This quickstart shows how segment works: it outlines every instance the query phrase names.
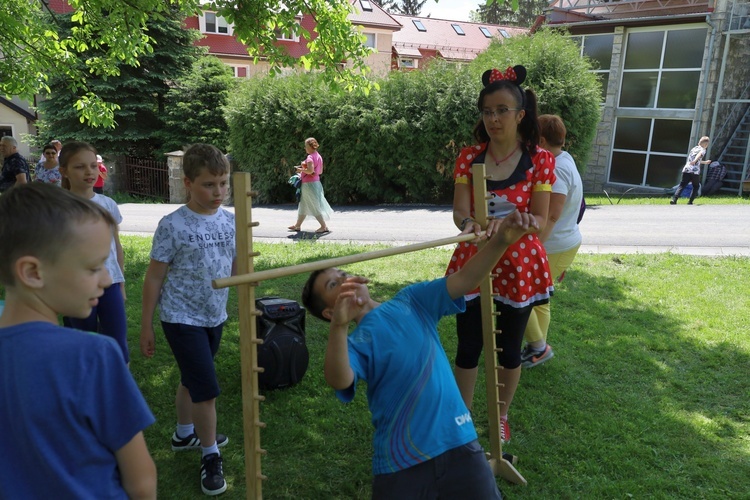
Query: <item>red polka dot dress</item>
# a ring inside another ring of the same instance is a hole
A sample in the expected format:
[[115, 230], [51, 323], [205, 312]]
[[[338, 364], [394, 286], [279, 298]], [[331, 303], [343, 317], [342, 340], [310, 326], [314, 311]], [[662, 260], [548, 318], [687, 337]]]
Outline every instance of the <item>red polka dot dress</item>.
[[[536, 234], [523, 236], [506, 251], [498, 262], [492, 273], [498, 275], [493, 280], [493, 291], [498, 294], [494, 299], [512, 307], [519, 308], [548, 301], [553, 289], [553, 283], [550, 273], [545, 250]], [[551, 187], [556, 179], [554, 171], [555, 160], [551, 152], [538, 148], [536, 153], [532, 156], [524, 152], [515, 170], [508, 179], [500, 181], [487, 180], [487, 189], [492, 198], [487, 200], [489, 216], [503, 217], [513, 212], [516, 208], [522, 212], [529, 213], [533, 191], [551, 191]], [[456, 184], [465, 183], [472, 186], [472, 165], [484, 163], [487, 143], [464, 148], [456, 161], [454, 180]], [[477, 251], [477, 245], [470, 243], [460, 243], [452, 255], [446, 274], [451, 274], [460, 269]], [[473, 193], [472, 189], [471, 194], [471, 217], [475, 216]], [[478, 288], [468, 296], [479, 294]]]

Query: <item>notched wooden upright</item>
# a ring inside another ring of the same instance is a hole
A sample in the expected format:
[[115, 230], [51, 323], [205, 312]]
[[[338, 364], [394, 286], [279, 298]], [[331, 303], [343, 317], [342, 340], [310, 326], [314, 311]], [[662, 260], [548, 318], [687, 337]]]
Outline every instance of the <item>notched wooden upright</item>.
[[[494, 474], [512, 483], [527, 485], [527, 482], [510, 461], [503, 457], [500, 429], [500, 406], [507, 403], [499, 400], [499, 371], [504, 369], [498, 365], [497, 356], [496, 334], [503, 334], [495, 331], [495, 316], [499, 314], [495, 312], [493, 301], [494, 294], [492, 283], [493, 274], [489, 274], [480, 285], [480, 298], [483, 338], [488, 416], [490, 433], [490, 452], [489, 461]], [[472, 169], [474, 209], [474, 218], [481, 226], [485, 231], [488, 224], [488, 202], [490, 198], [486, 187], [486, 171], [485, 164], [473, 164]], [[483, 241], [479, 243], [480, 249], [487, 241]]]
[[[267, 479], [261, 472], [261, 456], [265, 453], [260, 444], [260, 428], [266, 425], [260, 421], [260, 403], [264, 398], [259, 392], [258, 373], [264, 370], [258, 366], [257, 345], [263, 342], [258, 338], [256, 318], [260, 313], [255, 306], [255, 283], [238, 284], [242, 395], [246, 491], [246, 498], [252, 500], [262, 500], [262, 480]], [[251, 176], [247, 173], [238, 172], [233, 174], [236, 226], [236, 271], [238, 275], [250, 274], [254, 271], [253, 259], [260, 254], [253, 251], [252, 228], [258, 225], [251, 217], [252, 205]]]

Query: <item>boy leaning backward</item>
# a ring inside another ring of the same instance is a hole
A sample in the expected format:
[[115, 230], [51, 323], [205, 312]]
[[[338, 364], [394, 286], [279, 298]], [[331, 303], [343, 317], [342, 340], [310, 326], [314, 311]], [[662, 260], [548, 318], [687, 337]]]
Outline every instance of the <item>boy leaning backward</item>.
[[[458, 271], [444, 278], [408, 286], [390, 300], [381, 304], [370, 297], [366, 278], [350, 275], [338, 269], [331, 268], [312, 273], [303, 290], [303, 303], [312, 315], [331, 322], [324, 367], [326, 381], [336, 392], [337, 397], [346, 403], [353, 399], [358, 380], [367, 381], [367, 397], [374, 427], [372, 498], [377, 499], [445, 498], [502, 499], [480, 443], [469, 412], [462, 398], [438, 335], [437, 324], [442, 316], [465, 310], [464, 295], [478, 286], [508, 247], [524, 234], [538, 227], [533, 215], [516, 211], [504, 219], [502, 224], [480, 251]], [[346, 333], [352, 320], [357, 325], [351, 334]]]
[[0, 319], [0, 385], [3, 391], [0, 412], [0, 498], [19, 499], [65, 498], [156, 499], [156, 468], [144, 442], [143, 430], [155, 421], [127, 367], [121, 350], [113, 339], [58, 326], [58, 315], [86, 319], [112, 280], [105, 266], [116, 224], [109, 212], [98, 205], [51, 184], [34, 183], [13, 187], [0, 197], [0, 283], [5, 287], [5, 306]]
[[220, 392], [214, 364], [227, 314], [228, 289], [214, 290], [210, 284], [213, 279], [230, 276], [234, 272], [235, 250], [235, 234], [234, 215], [221, 207], [229, 188], [230, 163], [218, 148], [206, 144], [194, 144], [186, 150], [183, 157], [184, 182], [189, 199], [188, 203], [161, 219], [154, 236], [150, 263], [144, 280], [140, 349], [144, 356], [151, 358], [155, 351], [153, 316], [158, 302], [163, 331], [180, 370], [180, 380], [176, 396], [177, 426], [172, 438], [172, 449], [176, 451], [198, 449], [202, 451], [200, 478], [202, 491], [208, 495], [218, 495], [227, 489], [219, 448], [228, 443], [228, 437], [217, 433], [216, 399]]

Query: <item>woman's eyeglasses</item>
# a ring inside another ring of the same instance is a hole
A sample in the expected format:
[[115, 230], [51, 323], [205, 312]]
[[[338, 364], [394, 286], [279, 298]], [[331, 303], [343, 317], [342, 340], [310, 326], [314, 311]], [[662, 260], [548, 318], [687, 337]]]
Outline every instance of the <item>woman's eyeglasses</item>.
[[498, 107], [500, 108], [491, 109], [487, 108], [482, 110], [482, 115], [484, 119], [492, 119], [496, 117], [499, 118], [506, 114], [507, 112], [512, 111], [519, 111], [521, 108], [516, 108]]

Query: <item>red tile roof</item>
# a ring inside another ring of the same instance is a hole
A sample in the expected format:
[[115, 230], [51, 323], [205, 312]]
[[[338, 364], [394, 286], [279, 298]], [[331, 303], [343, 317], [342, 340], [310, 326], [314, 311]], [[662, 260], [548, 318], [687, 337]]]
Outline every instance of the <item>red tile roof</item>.
[[[499, 31], [501, 29], [511, 36], [529, 33], [529, 29], [481, 23], [476, 23], [410, 16], [394, 15], [391, 16], [403, 26], [401, 30], [393, 34], [393, 45], [397, 52], [401, 49], [429, 49], [439, 51], [443, 58], [454, 60], [472, 60], [479, 53], [489, 46], [491, 39], [486, 37], [479, 28], [483, 27], [488, 29], [493, 38], [502, 40], [504, 38]], [[415, 25], [414, 20], [419, 21], [427, 30], [419, 31]], [[458, 25], [463, 31], [465, 35], [459, 35], [452, 25]]]

